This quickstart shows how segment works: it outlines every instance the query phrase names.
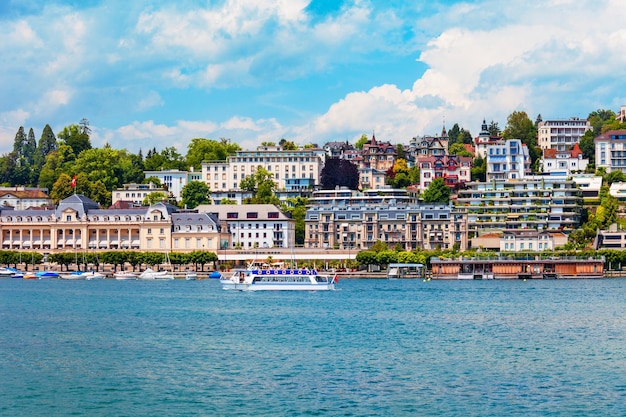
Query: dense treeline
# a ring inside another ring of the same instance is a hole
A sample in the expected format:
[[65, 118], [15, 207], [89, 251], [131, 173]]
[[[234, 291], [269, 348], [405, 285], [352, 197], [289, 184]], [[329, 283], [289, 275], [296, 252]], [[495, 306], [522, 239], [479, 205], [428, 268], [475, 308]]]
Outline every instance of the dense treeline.
[[[197, 271], [200, 265], [200, 270], [204, 270], [205, 265], [215, 264], [218, 259], [216, 253], [205, 251], [195, 251], [187, 253], [171, 252], [166, 258], [164, 253], [156, 252], [117, 251], [73, 253], [67, 252], [50, 254], [46, 262], [55, 263], [68, 270], [70, 266], [74, 266], [81, 270], [86, 270], [91, 266], [97, 268], [101, 265], [111, 265], [116, 269], [122, 269], [129, 265], [135, 270], [138, 266], [145, 265], [154, 267], [168, 262], [176, 266], [183, 266], [194, 265]], [[0, 264], [16, 266], [20, 264], [33, 265], [40, 265], [44, 260], [44, 256], [37, 252], [0, 251]]]

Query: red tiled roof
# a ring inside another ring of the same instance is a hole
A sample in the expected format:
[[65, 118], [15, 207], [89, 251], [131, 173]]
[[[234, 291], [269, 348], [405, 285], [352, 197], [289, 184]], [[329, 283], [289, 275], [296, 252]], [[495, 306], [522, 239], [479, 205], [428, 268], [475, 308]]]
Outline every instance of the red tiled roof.
[[0, 190], [0, 197], [3, 197], [7, 195], [13, 195], [21, 199], [48, 199], [50, 198], [47, 194], [40, 190]]

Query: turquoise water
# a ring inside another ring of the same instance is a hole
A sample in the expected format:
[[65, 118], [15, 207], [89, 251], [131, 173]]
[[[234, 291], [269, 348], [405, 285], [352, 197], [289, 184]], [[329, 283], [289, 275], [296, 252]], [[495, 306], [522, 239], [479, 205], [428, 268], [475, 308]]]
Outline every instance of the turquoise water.
[[406, 416], [626, 416], [626, 280], [518, 281], [432, 281], [342, 280], [335, 292], [304, 293], [224, 292], [215, 280], [154, 282], [136, 281], [82, 281], [1, 279], [0, 284], [0, 416]]

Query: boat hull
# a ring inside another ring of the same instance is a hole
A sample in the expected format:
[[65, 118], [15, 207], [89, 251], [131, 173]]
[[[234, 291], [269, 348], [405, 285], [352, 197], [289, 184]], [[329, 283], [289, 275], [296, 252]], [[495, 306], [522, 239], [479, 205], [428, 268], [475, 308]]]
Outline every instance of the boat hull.
[[224, 290], [255, 291], [325, 291], [334, 290], [334, 283], [320, 283], [316, 284], [308, 283], [281, 283], [265, 282], [261, 283], [257, 282], [249, 284], [245, 283], [236, 283], [229, 279], [224, 279], [220, 281]]

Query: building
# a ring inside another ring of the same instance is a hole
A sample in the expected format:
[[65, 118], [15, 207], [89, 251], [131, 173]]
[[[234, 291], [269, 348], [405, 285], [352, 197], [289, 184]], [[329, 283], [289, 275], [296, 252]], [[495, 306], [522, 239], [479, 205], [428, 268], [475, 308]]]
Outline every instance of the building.
[[604, 168], [608, 174], [613, 171], [621, 171], [626, 173], [626, 130], [610, 130], [600, 135], [594, 139], [595, 149], [595, 160], [596, 168]]
[[17, 210], [22, 210], [34, 207], [42, 207], [52, 205], [53, 201], [47, 193], [47, 189], [20, 187], [0, 187], [0, 207], [11, 207]]
[[168, 170], [164, 169], [160, 171], [144, 171], [144, 175], [148, 178], [153, 177], [158, 179], [164, 188], [168, 191], [169, 195], [177, 201], [181, 201], [182, 190], [190, 181], [202, 181], [201, 174], [192, 170], [190, 171], [181, 171], [177, 169]]
[[596, 237], [593, 244], [595, 250], [604, 249], [610, 249], [621, 250], [626, 249], [626, 230], [622, 229], [618, 224], [612, 224], [608, 230], [598, 230]]
[[522, 143], [520, 139], [511, 139], [507, 140], [502, 140], [491, 143], [486, 147], [486, 181], [497, 180], [511, 180], [524, 178], [528, 174], [530, 174], [530, 158], [528, 149], [526, 145]]
[[582, 198], [580, 190], [574, 181], [565, 179], [561, 177], [540, 176], [528, 177], [521, 181], [517, 180], [478, 182], [471, 182], [466, 184], [466, 188], [458, 191], [457, 205], [464, 207], [468, 210], [468, 227], [469, 239], [480, 236], [486, 233], [499, 232], [510, 229], [551, 230], [557, 230], [569, 233], [580, 225], [580, 217], [582, 206]]
[[537, 127], [538, 131], [538, 146], [542, 149], [555, 149], [559, 151], [566, 151], [572, 148], [575, 144], [579, 143], [580, 139], [586, 131], [591, 129], [590, 123], [585, 119], [573, 117], [568, 119], [557, 119], [547, 120], [539, 122]]
[[[221, 226], [217, 225], [209, 219], [192, 213], [185, 213], [181, 220], [173, 215], [180, 212], [176, 207], [165, 203], [158, 203], [148, 207], [121, 209], [103, 209], [94, 201], [80, 194], [75, 194], [61, 201], [56, 208], [16, 210], [0, 209], [0, 233], [2, 237], [2, 248], [6, 250], [37, 250], [47, 252], [118, 250], [157, 251], [166, 252], [172, 250], [174, 245], [178, 246], [177, 250], [182, 252], [202, 249], [217, 250], [220, 238], [228, 238], [230, 234], [220, 234]], [[188, 246], [183, 236], [188, 236], [190, 240]]]
[[434, 156], [418, 157], [417, 161], [420, 171], [420, 186], [421, 190], [425, 190], [435, 178], [443, 178], [447, 185], [451, 187], [457, 187], [471, 180], [471, 176], [472, 158], [453, 155], [445, 155], [443, 156]]
[[380, 189], [386, 187], [386, 172], [370, 168], [359, 168], [359, 188], [363, 190], [368, 189]]
[[169, 191], [163, 187], [157, 187], [153, 182], [148, 184], [126, 184], [121, 188], [116, 189], [112, 193], [112, 205], [115, 205], [119, 201], [131, 202], [136, 206], [142, 206], [145, 198], [152, 193], [161, 193], [166, 196], [170, 195]]
[[201, 205], [197, 207], [198, 213], [210, 213], [215, 216], [223, 226], [228, 228], [230, 235], [230, 248], [239, 249], [270, 248], [293, 248], [295, 244], [295, 221], [288, 217], [275, 206], [270, 204], [250, 204], [248, 205]]
[[348, 151], [354, 151], [355, 149], [354, 145], [347, 141], [344, 142], [340, 141], [334, 141], [332, 142], [327, 142], [323, 147], [324, 150], [329, 158], [352, 159], [345, 156]]
[[363, 201], [347, 201], [342, 204], [311, 204], [307, 210], [305, 221], [305, 248], [330, 248], [362, 250], [368, 249], [378, 241], [384, 242], [391, 247], [399, 246], [405, 250], [442, 248], [446, 249], [454, 247], [463, 250], [467, 248], [467, 225], [464, 211], [453, 206], [444, 204], [426, 204], [404, 205], [390, 201], [386, 204], [374, 204]]
[[234, 155], [230, 155], [226, 161], [202, 162], [202, 180], [208, 185], [212, 192], [240, 191], [240, 181], [247, 176], [255, 173], [258, 167], [262, 167], [273, 175], [274, 182], [279, 190], [292, 189], [306, 189], [316, 186], [319, 182], [326, 155], [324, 149], [312, 148], [293, 150], [284, 150], [278, 146], [259, 146], [256, 151], [239, 151]]
[[497, 136], [492, 136], [488, 129], [488, 126], [484, 118], [483, 120], [480, 133], [474, 140], [474, 154], [484, 159], [486, 158], [488, 152], [487, 149], [490, 145], [495, 144], [501, 141], [501, 137]]
[[531, 230], [505, 230], [500, 239], [499, 252], [551, 251], [566, 244], [569, 238], [564, 234], [559, 232], [555, 232]]
[[543, 149], [543, 157], [540, 163], [541, 172], [545, 173], [570, 176], [573, 173], [579, 173], [585, 171], [589, 162], [588, 158], [583, 158], [582, 152], [578, 144], [575, 144], [572, 150], [560, 151], [554, 148]]
[[396, 149], [390, 142], [377, 142], [374, 134], [371, 139], [363, 145], [361, 153], [362, 160], [360, 162], [359, 168], [366, 169], [373, 169], [385, 172], [394, 166], [396, 158]]
[[345, 187], [341, 187], [333, 190], [318, 190], [313, 192], [309, 200], [309, 206], [339, 206], [362, 205], [410, 205], [415, 204], [419, 201], [404, 189], [395, 189], [388, 186], [378, 189], [368, 189], [361, 191], [351, 190]]

